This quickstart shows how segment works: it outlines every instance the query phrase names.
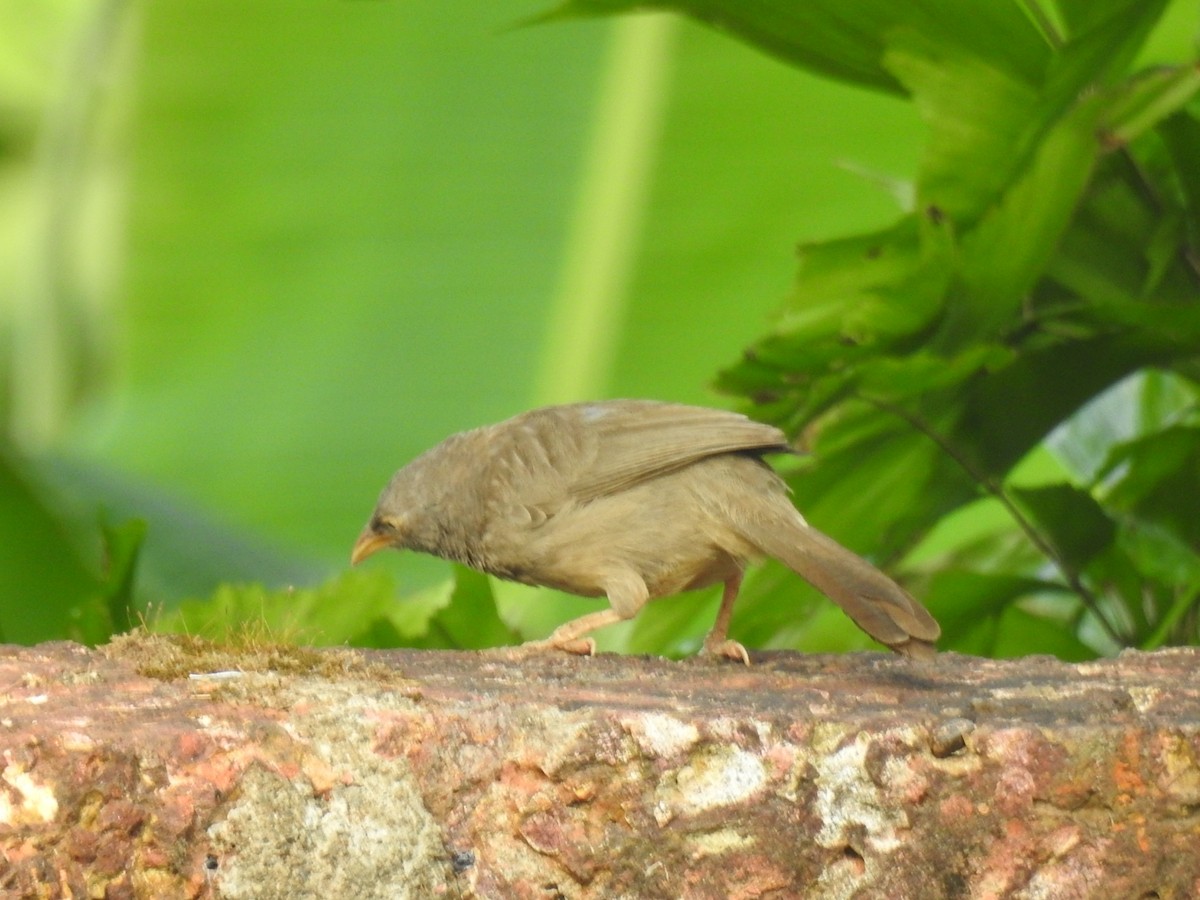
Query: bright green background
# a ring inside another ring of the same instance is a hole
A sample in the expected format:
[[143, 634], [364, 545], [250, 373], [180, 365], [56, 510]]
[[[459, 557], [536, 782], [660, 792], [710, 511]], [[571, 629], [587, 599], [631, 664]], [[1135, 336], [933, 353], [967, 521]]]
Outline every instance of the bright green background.
[[[0, 539], [9, 552], [3, 638], [19, 641], [106, 634], [88, 598], [102, 597], [111, 613], [128, 598], [105, 575], [100, 523], [147, 523], [134, 584], [138, 609], [209, 596], [221, 583], [258, 581], [272, 587], [315, 585], [345, 569], [350, 545], [391, 471], [447, 434], [550, 401], [633, 395], [731, 406], [712, 386], [716, 373], [769, 330], [795, 279], [797, 244], [886, 228], [909, 203], [927, 132], [909, 100], [815, 77], [684, 18], [658, 14], [513, 27], [547, 8], [545, 3], [162, 0], [103, 2], [0, 0], [0, 308], [8, 438], [0, 446]], [[1141, 56], [1141, 64], [1181, 61], [1194, 55], [1198, 4], [1174, 1]], [[406, 553], [369, 564], [396, 575], [401, 597], [444, 580], [445, 565]], [[853, 504], [824, 507], [819, 525], [844, 534], [872, 510], [868, 494]], [[583, 604], [543, 599], [544, 616], [515, 622], [535, 633]], [[675, 607], [666, 602], [631, 644], [650, 647]], [[789, 644], [786, 603], [756, 638]], [[817, 646], [854, 645], [816, 625]], [[109, 547], [136, 547], [135, 527]], [[506, 592], [509, 622], [523, 618]], [[768, 568], [760, 592], [782, 579]]]
[[[116, 266], [84, 280], [79, 306], [101, 303], [104, 326], [89, 345], [37, 364], [30, 375], [84, 385], [56, 415], [42, 448], [65, 457], [118, 514], [150, 517], [142, 579], [164, 596], [201, 593], [219, 580], [335, 572], [391, 470], [451, 431], [498, 419], [549, 397], [579, 356], [595, 363], [579, 396], [647, 396], [712, 403], [712, 375], [763, 329], [789, 286], [796, 241], [885, 223], [898, 209], [891, 195], [844, 164], [900, 176], [915, 164], [920, 126], [902, 102], [811, 77], [680, 18], [663, 15], [512, 28], [540, 4], [284, 2], [170, 2], [125, 5], [104, 71], [116, 84], [98, 101], [116, 122], [80, 177], [112, 180], [120, 196], [102, 203], [83, 239], [118, 257]], [[615, 260], [629, 275], [606, 299], [615, 337], [563, 349], [550, 316], [573, 316], [573, 298], [562, 293], [575, 257], [590, 252], [585, 190], [614, 124], [608, 106], [636, 105], [648, 70], [662, 79], [628, 169], [601, 177], [601, 192], [630, 193]], [[235, 527], [247, 543], [274, 547], [278, 560], [205, 559], [205, 549], [187, 545], [196, 514]], [[73, 26], [45, 35], [47, 50], [68, 57], [105, 7], [78, 3]], [[165, 498], [161, 516], [128, 499], [129, 481]], [[417, 559], [394, 560], [402, 580], [430, 578], [430, 567]], [[649, 30], [651, 52], [631, 61], [619, 54]], [[53, 325], [69, 332], [88, 311], [63, 309]]]
[[[316, 4], [298, 21], [293, 3], [156, 4], [147, 8], [132, 159], [125, 372], [77, 435], [96, 455], [128, 472], [177, 489], [243, 524], [339, 562], [389, 471], [448, 432], [502, 417], [529, 406], [558, 336], [546, 332], [550, 306], [572, 302], [556, 295], [589, 150], [595, 141], [597, 93], [615, 25], [605, 21], [501, 31], [520, 7], [496, 4], [485, 17], [474, 3]], [[841, 158], [897, 173], [913, 166], [917, 127], [909, 110], [887, 99], [825, 85], [693, 25], [672, 19], [661, 63], [668, 70], [660, 116], [644, 149], [651, 177], [629, 226], [631, 264], [615, 356], [588, 388], [589, 395], [647, 395], [711, 402], [711, 374], [757, 334], [788, 285], [795, 240], [885, 221], [895, 208], [880, 192], [836, 167]], [[636, 68], [619, 89], [636, 93]]]

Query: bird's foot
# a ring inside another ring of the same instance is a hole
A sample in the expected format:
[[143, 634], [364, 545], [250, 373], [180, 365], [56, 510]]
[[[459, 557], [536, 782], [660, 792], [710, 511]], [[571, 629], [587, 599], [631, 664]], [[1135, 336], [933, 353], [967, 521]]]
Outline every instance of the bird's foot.
[[729, 639], [714, 640], [710, 638], [704, 642], [701, 653], [706, 655], [723, 657], [750, 666], [750, 661], [748, 653], [742, 643]]
[[596, 651], [595, 641], [591, 637], [577, 638], [556, 638], [552, 634], [548, 639], [528, 641], [513, 649], [514, 655], [522, 656], [557, 651], [583, 656], [594, 656]]

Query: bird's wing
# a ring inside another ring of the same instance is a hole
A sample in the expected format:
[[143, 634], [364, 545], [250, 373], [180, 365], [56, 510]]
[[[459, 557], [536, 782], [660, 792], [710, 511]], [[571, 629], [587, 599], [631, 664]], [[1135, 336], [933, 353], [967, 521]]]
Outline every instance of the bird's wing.
[[706, 457], [737, 451], [790, 452], [784, 432], [736, 413], [706, 408], [646, 401], [622, 400], [577, 404], [535, 410], [518, 418], [530, 439], [539, 446], [530, 449], [561, 477], [560, 485], [573, 500], [583, 502], [620, 491], [644, 481], [684, 467]]

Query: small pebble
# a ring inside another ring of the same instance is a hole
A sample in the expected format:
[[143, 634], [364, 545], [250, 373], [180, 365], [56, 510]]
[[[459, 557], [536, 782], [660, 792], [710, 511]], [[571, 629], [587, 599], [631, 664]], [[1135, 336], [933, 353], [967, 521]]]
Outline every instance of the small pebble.
[[959, 717], [946, 720], [942, 722], [934, 728], [930, 736], [930, 751], [936, 758], [946, 758], [964, 749], [966, 745], [965, 738], [976, 728], [975, 723], [968, 719]]

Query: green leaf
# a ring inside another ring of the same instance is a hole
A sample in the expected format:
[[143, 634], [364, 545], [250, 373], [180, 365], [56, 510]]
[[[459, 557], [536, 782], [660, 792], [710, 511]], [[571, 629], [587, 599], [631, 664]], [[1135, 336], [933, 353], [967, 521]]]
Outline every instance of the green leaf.
[[6, 445], [0, 445], [0, 546], [4, 547], [5, 563], [0, 585], [0, 640], [28, 644], [66, 636], [93, 643], [107, 638], [109, 626], [100, 598], [102, 589], [96, 570], [99, 554], [99, 537], [93, 524], [77, 523], [53, 503], [53, 497], [31, 474], [28, 467]]
[[1049, 448], [1069, 469], [1076, 480], [1095, 486], [1117, 445], [1165, 428], [1179, 421], [1198, 401], [1200, 392], [1195, 385], [1169, 372], [1146, 371], [1125, 379], [1090, 402], [1053, 432], [1048, 442]]
[[1047, 73], [1048, 94], [1057, 101], [1056, 106], [1072, 102], [1085, 87], [1096, 88], [1110, 85], [1124, 75], [1166, 6], [1169, 0], [1102, 0], [1093, 6], [1087, 17], [1071, 14], [1072, 32], [1068, 41], [1054, 57]]
[[861, 377], [872, 383], [867, 387], [879, 388], [879, 382], [903, 370], [910, 385], [935, 379], [942, 381], [957, 367], [927, 356], [910, 365], [896, 361], [889, 372], [863, 373], [855, 367], [859, 360], [876, 360], [882, 352], [906, 353], [918, 345], [941, 310], [942, 294], [950, 273], [949, 248], [934, 235], [919, 241], [919, 232], [932, 230], [914, 217], [907, 217], [888, 230], [851, 239], [806, 245], [800, 249], [800, 268], [792, 296], [772, 333], [746, 352], [743, 363], [720, 374], [719, 388], [753, 394], [761, 401], [789, 393], [801, 406], [791, 414], [795, 422], [805, 421], [853, 393]]
[[436, 615], [450, 604], [455, 588], [455, 579], [449, 577], [439, 582], [408, 591], [392, 607], [387, 615], [386, 626], [376, 622], [377, 632], [369, 646], [383, 647], [406, 646], [450, 646], [441, 638], [430, 633], [430, 624]]
[[1137, 636], [1138, 646], [1147, 651], [1168, 644], [1200, 644], [1200, 621], [1196, 614], [1200, 609], [1200, 555], [1195, 548], [1182, 541], [1176, 531], [1153, 524], [1133, 523], [1122, 529], [1120, 537], [1121, 548], [1132, 562], [1138, 574], [1137, 595], [1131, 606], [1134, 610], [1145, 609], [1145, 614], [1141, 617], [1144, 628]]
[[1081, 104], [1047, 132], [1027, 166], [1007, 188], [997, 204], [962, 241], [962, 279], [965, 290], [950, 304], [945, 333], [953, 343], [967, 339], [986, 339], [1010, 323], [1030, 291], [1049, 264], [1087, 186], [1098, 151], [1095, 131], [1101, 107], [1098, 101]]
[[978, 376], [966, 389], [964, 414], [953, 440], [986, 474], [1001, 476], [1053, 428], [1077, 410], [1083, 403], [1143, 366], [1169, 362], [1177, 351], [1137, 332], [1082, 340], [1055, 342], [1034, 350], [1028, 350], [1005, 368]]
[[369, 571], [350, 571], [317, 587], [271, 590], [260, 584], [222, 585], [209, 599], [184, 601], [174, 610], [150, 617], [149, 626], [154, 632], [181, 632], [215, 641], [228, 641], [242, 634], [262, 635], [274, 641], [329, 646], [351, 643], [371, 629], [377, 620], [388, 619], [395, 604], [393, 578], [384, 571], [378, 569]]
[[109, 633], [124, 633], [132, 628], [136, 619], [135, 590], [138, 558], [145, 539], [147, 528], [144, 520], [134, 519], [115, 526], [102, 517], [101, 530], [104, 540], [103, 591], [104, 603], [108, 613]]
[[1193, 582], [1187, 589], [1178, 591], [1172, 603], [1164, 612], [1154, 630], [1139, 643], [1140, 648], [1147, 651], [1157, 649], [1167, 643], [1195, 645], [1200, 642], [1200, 636], [1194, 626], [1179, 635], [1180, 623], [1190, 616], [1193, 620], [1200, 609], [1200, 584]]
[[[867, 308], [883, 315], [883, 295], [900, 285], [927, 282], [938, 261], [921, 245], [917, 219], [906, 217], [893, 226], [880, 232], [839, 240], [805, 244], [799, 250], [799, 266], [793, 293], [777, 324], [778, 333], [787, 337], [797, 350], [831, 341], [840, 344], [852, 335], [847, 324], [850, 320], [875, 318], [860, 311]], [[923, 298], [919, 294], [893, 312], [909, 319], [902, 327], [891, 329], [884, 334], [910, 334], [921, 329], [937, 306], [930, 307], [930, 300], [936, 302], [941, 293], [935, 287]]]
[[1061, 585], [1024, 577], [953, 570], [945, 570], [933, 578], [925, 598], [927, 605], [943, 627], [941, 646], [996, 657], [1015, 657], [1048, 652], [1063, 659], [1079, 660], [1095, 658], [1096, 653], [1057, 618], [1032, 612], [1020, 606], [1035, 597], [1057, 597], [1077, 605]]
[[1113, 544], [1117, 531], [1116, 524], [1090, 493], [1070, 484], [1062, 483], [1035, 487], [1009, 487], [1010, 494], [1031, 517], [1041, 534], [1055, 549], [1059, 558], [1075, 571], [1079, 571]]
[[418, 642], [417, 646], [426, 646], [476, 649], [502, 646], [519, 643], [521, 639], [501, 620], [489, 576], [457, 564], [454, 568], [454, 580], [448, 603], [430, 619], [427, 640]]
[[[1200, 70], [1195, 66], [1178, 66], [1142, 73], [1125, 84], [1120, 95], [1109, 104], [1102, 125], [1105, 143], [1110, 146], [1124, 146], [1135, 140], [1181, 110], [1200, 90]], [[1195, 168], [1184, 164], [1181, 169], [1185, 171]]]
[[1200, 259], [1200, 166], [1195, 165], [1195, 160], [1200, 158], [1200, 119], [1193, 111], [1182, 111], [1166, 120], [1159, 129], [1173, 164], [1173, 169], [1182, 195], [1188, 247], [1192, 260]]
[[1138, 302], [1146, 293], [1149, 271], [1147, 263], [1148, 241], [1154, 232], [1156, 215], [1138, 194], [1138, 187], [1108, 165], [1100, 168], [1074, 221], [1061, 240], [1055, 256], [1045, 270], [1054, 287], [1063, 287], [1074, 295], [1070, 300], [1047, 304], [1042, 298], [1052, 291], [1049, 283], [1042, 286], [1041, 295], [1034, 298], [1034, 307], [1042, 321], [1064, 326], [1069, 321], [1079, 321], [1084, 327], [1097, 330], [1112, 322], [1142, 316], [1143, 308]]
[[[632, 622], [628, 623], [629, 635], [623, 643], [627, 653], [657, 653], [672, 657], [680, 657], [696, 653], [714, 622], [719, 601], [720, 588], [688, 592], [675, 596], [656, 599], [641, 610]], [[740, 598], [735, 609], [735, 618], [743, 602]]]
[[986, 573], [948, 568], [936, 573], [930, 580], [922, 599], [943, 629], [942, 645], [958, 647], [984, 621], [996, 620], [1016, 601], [1028, 596], [1048, 592], [1062, 592], [1063, 586], [1024, 576]]
[[864, 30], [859, 22], [846, 21], [831, 8], [815, 3], [762, 3], [748, 4], [662, 1], [648, 4], [636, 0], [568, 0], [529, 22], [546, 22], [572, 17], [634, 12], [655, 8], [683, 12], [787, 62], [831, 76], [878, 89], [899, 92], [900, 87], [878, 64], [883, 42], [876, 34], [878, 18], [863, 16], [869, 26]]
[[1156, 522], [1168, 528], [1192, 546], [1200, 546], [1200, 517], [1196, 513], [1196, 498], [1200, 496], [1200, 427], [1178, 425], [1115, 446], [1099, 477], [1114, 480], [1105, 499], [1114, 507], [1149, 522]]
[[146, 540], [138, 547], [138, 575], [134, 590], [136, 608], [143, 611], [162, 604], [170, 606], [185, 598], [209, 595], [223, 583], [260, 582], [272, 587], [291, 584], [313, 584], [326, 578], [329, 568], [297, 554], [284, 552], [263, 538], [237, 527], [180, 496], [143, 480], [120, 474], [105, 464], [63, 457], [36, 460], [38, 474], [76, 529], [95, 521], [101, 509], [113, 520], [131, 522], [139, 519], [147, 524]]
[[917, 183], [920, 208], [935, 208], [956, 223], [974, 221], [1013, 178], [1028, 150], [1031, 113], [1038, 101], [1037, 85], [994, 66], [967, 48], [941, 42], [929, 35], [902, 31], [891, 41], [885, 62], [913, 95], [915, 105], [930, 129]]
[[920, 4], [893, 3], [888, 0], [862, 0], [851, 5], [833, 0], [761, 0], [752, 4], [733, 0], [659, 0], [649, 3], [632, 0], [567, 0], [539, 20], [637, 11], [652, 8], [680, 11], [802, 68], [876, 88], [900, 90], [881, 60], [890, 36], [901, 31], [913, 31], [984, 58], [996, 65], [1031, 78], [1044, 62], [1046, 47], [1040, 36], [1014, 4], [988, 2], [984, 0], [935, 0]]
[[1157, 18], [1165, 4], [1156, 0], [1149, 2], [1142, 0], [1052, 0], [1068, 27], [1068, 38], [1075, 40], [1088, 32], [1103, 28], [1107, 24], [1131, 12], [1143, 11], [1149, 13], [1152, 20]]
[[1036, 615], [1014, 606], [1006, 609], [1001, 615], [997, 624], [988, 654], [995, 658], [1011, 658], [1039, 654], [1048, 654], [1067, 661], [1082, 661], [1094, 659], [1097, 655], [1096, 651], [1078, 638], [1057, 621]]
[[904, 553], [929, 523], [977, 495], [979, 488], [931, 437], [895, 415], [873, 409], [851, 407], [818, 431], [809, 465], [788, 479], [794, 490], [796, 505], [814, 525], [866, 557], [884, 563]]
[[1004, 347], [981, 343], [966, 347], [962, 352], [950, 358], [930, 352], [918, 350], [903, 357], [877, 357], [864, 362], [857, 368], [858, 393], [873, 401], [884, 399], [892, 403], [900, 401], [917, 399], [935, 392], [954, 388], [978, 372], [998, 369], [1013, 358], [1011, 351]]
[[1197, 620], [1186, 615], [1195, 604], [1200, 585], [1200, 555], [1171, 528], [1157, 521], [1128, 518], [1121, 523], [1116, 544], [1105, 556], [1092, 563], [1087, 570], [1088, 580], [1105, 590], [1101, 605], [1106, 616], [1119, 625], [1127, 643], [1145, 648], [1169, 641], [1173, 643], [1194, 643], [1200, 640]]

